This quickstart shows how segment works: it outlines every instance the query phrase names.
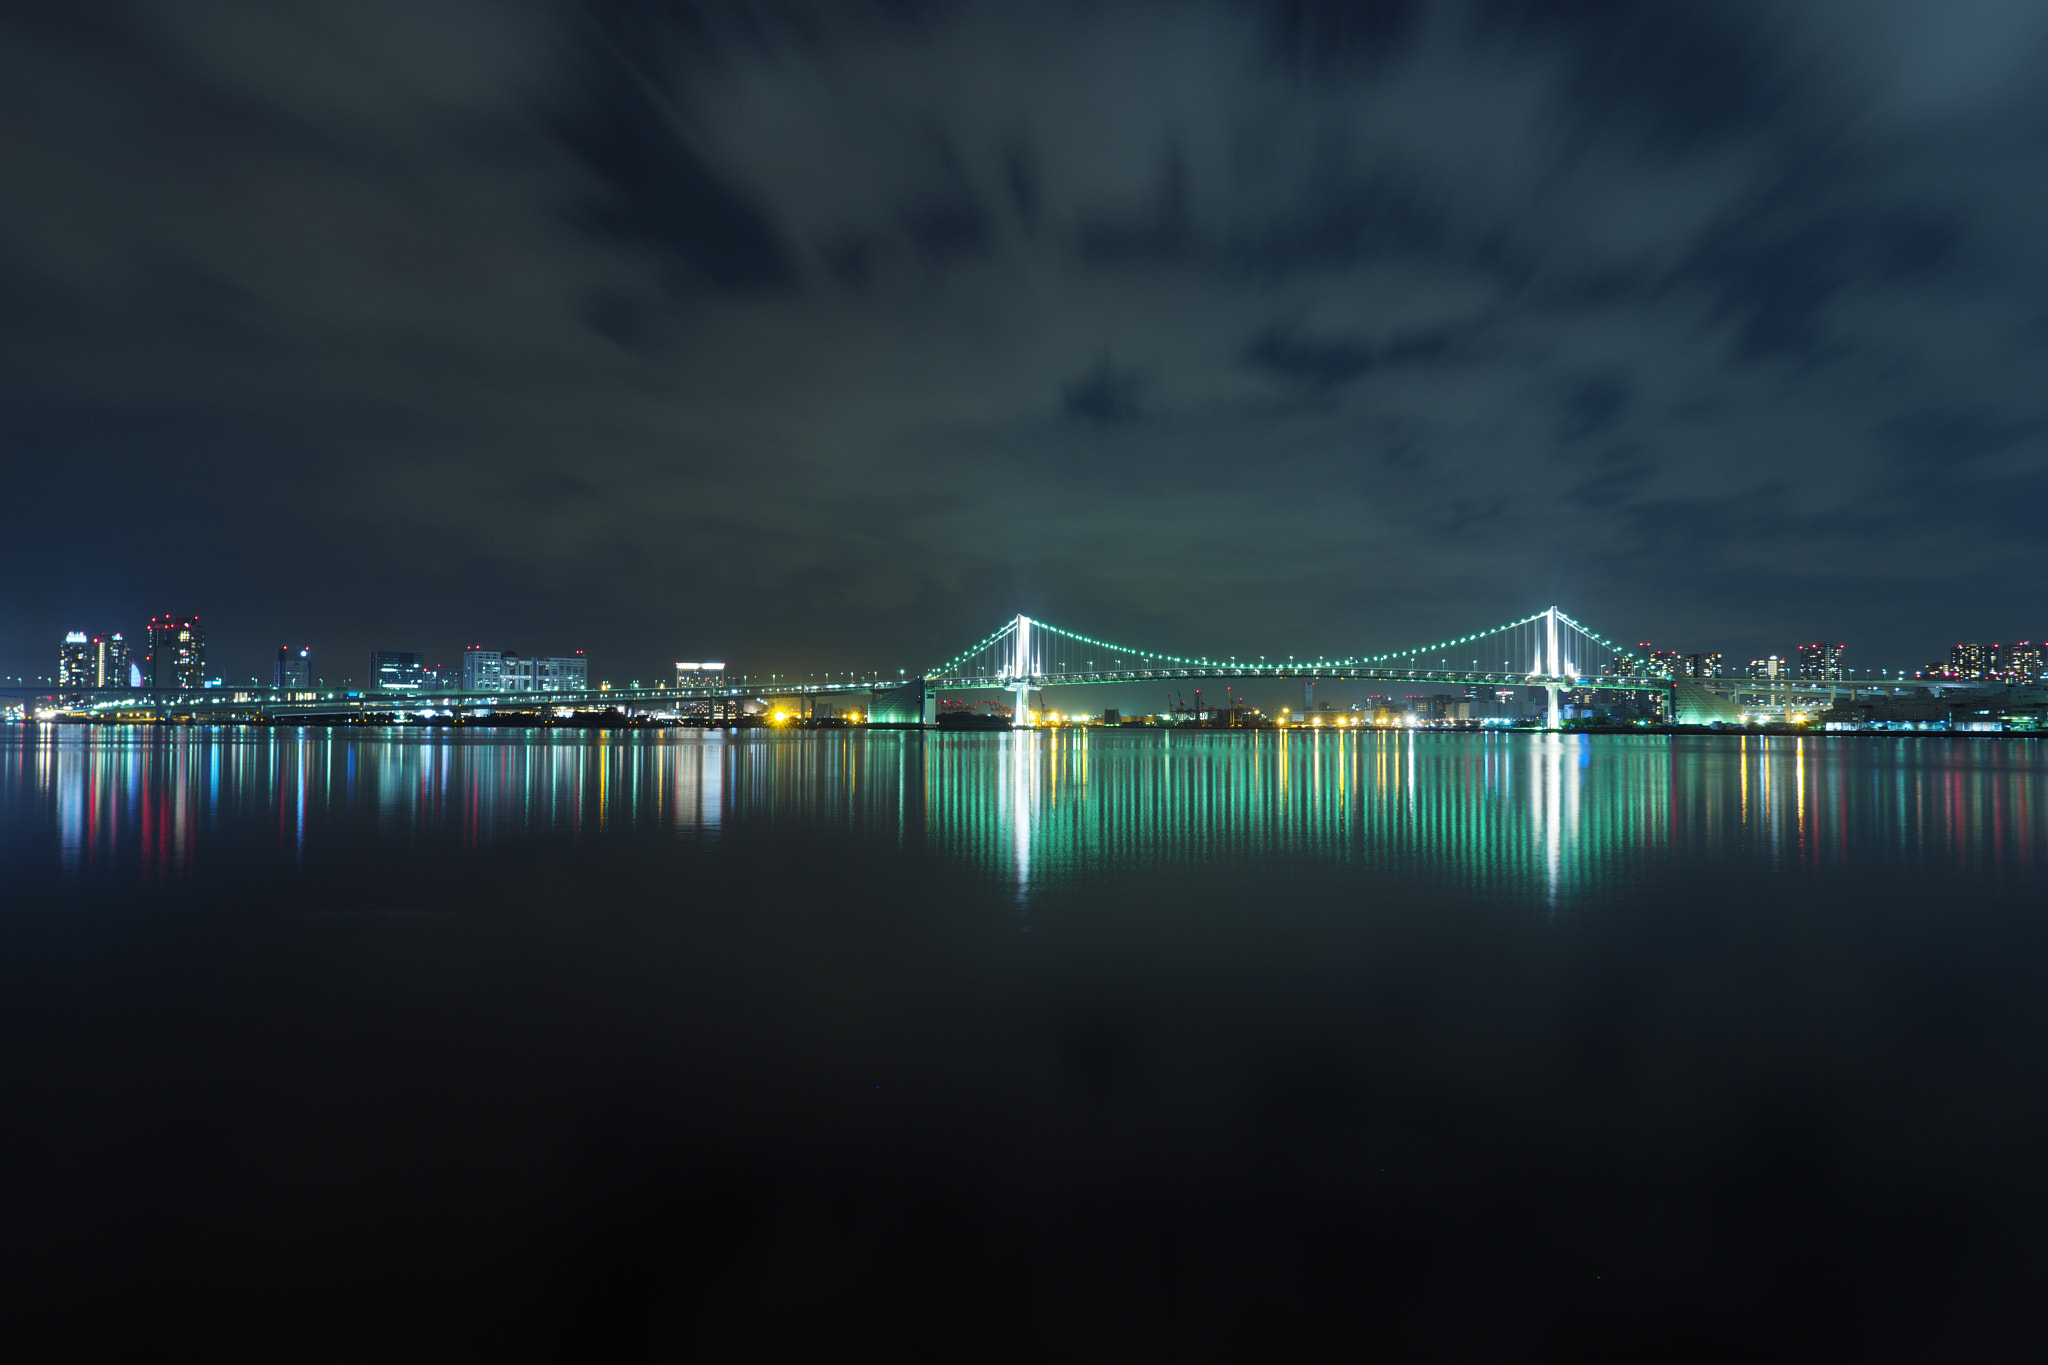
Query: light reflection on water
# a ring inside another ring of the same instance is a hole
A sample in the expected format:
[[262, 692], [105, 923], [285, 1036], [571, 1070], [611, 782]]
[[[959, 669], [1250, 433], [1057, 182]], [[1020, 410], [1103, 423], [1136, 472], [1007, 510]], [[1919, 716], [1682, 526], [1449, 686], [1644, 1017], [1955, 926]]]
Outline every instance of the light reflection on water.
[[1076, 731], [1016, 734], [621, 732], [616, 733], [186, 729], [152, 732], [35, 727], [0, 742], [0, 829], [12, 867], [160, 879], [192, 875], [220, 850], [266, 845], [288, 864], [370, 843], [481, 849], [508, 840], [664, 837], [713, 842], [734, 828], [827, 831], [933, 851], [1014, 886], [1020, 898], [1101, 872], [1292, 859], [1427, 876], [1470, 892], [1558, 901], [1616, 890], [1677, 863], [1740, 860], [1771, 871], [1817, 873], [1875, 859], [1982, 882], [2033, 884], [2040, 876], [2048, 766], [2034, 742], [2010, 739], [1561, 736], [1392, 732], [1304, 735]]

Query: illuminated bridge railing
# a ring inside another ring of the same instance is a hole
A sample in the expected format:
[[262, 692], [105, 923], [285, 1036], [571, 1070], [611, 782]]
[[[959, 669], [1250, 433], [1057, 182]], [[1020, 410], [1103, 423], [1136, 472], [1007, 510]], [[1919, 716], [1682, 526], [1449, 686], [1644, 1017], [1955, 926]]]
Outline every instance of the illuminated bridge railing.
[[[1551, 679], [1519, 672], [1406, 669], [1375, 667], [1328, 667], [1320, 668], [1248, 665], [1211, 666], [1034, 674], [1029, 679], [1032, 688], [1138, 682], [1151, 680], [1270, 679], [1289, 681], [1349, 681], [1435, 683], [1445, 685], [1519, 687], [1544, 684]], [[1607, 690], [1669, 691], [1669, 679], [1622, 676], [1572, 678], [1572, 687]], [[927, 679], [938, 691], [1013, 688], [1017, 679], [1010, 674], [957, 675]]]

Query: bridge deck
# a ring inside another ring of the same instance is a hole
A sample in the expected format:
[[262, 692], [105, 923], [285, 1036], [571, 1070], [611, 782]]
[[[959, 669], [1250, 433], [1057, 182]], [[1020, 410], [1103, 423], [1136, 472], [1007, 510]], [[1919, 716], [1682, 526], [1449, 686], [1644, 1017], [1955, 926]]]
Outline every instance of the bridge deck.
[[[559, 692], [331, 692], [312, 697], [257, 688], [162, 692], [128, 690], [92, 696], [73, 705], [78, 711], [108, 715], [167, 712], [260, 714], [279, 717], [385, 711], [588, 708], [666, 710], [758, 698], [862, 697], [917, 681], [907, 677], [818, 682], [736, 677], [724, 679], [719, 686], [590, 689]], [[1624, 691], [1669, 694], [1673, 683], [1665, 678], [1603, 677], [1549, 677], [1523, 672], [1365, 667], [1311, 668], [1283, 665], [1183, 666], [1036, 674], [1022, 681], [1031, 689], [1196, 681], [1350, 682], [1451, 687], [1537, 687], [1553, 684], [1573, 690]], [[1686, 680], [1716, 693], [1807, 699], [1985, 688], [1996, 684], [1930, 680], [1845, 679], [1834, 682], [1716, 678]], [[925, 677], [924, 684], [933, 691], [1015, 691], [1020, 679], [999, 673]], [[0, 693], [30, 701], [53, 698], [50, 689], [7, 688]]]

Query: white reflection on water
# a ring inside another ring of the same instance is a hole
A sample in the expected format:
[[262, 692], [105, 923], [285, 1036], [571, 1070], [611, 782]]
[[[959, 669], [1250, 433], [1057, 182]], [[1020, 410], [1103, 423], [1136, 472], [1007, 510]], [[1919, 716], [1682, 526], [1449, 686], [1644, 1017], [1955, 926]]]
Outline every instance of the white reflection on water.
[[1003, 769], [1007, 776], [1004, 821], [1009, 830], [1016, 894], [1021, 902], [1029, 895], [1032, 843], [1038, 829], [1039, 757], [1043, 750], [1037, 736], [1015, 732], [999, 735], [999, 752]]

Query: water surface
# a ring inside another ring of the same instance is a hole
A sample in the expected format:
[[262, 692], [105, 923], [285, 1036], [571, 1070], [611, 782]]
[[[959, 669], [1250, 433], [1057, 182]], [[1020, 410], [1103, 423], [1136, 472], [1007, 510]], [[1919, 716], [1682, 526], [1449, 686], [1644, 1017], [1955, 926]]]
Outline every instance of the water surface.
[[286, 1344], [297, 1355], [763, 1354], [886, 1342], [911, 1354], [1006, 1358], [1229, 1357], [1350, 1342], [1424, 1355], [1487, 1349], [1725, 1354], [1769, 1337], [1878, 1357], [1999, 1356], [2042, 1271], [2048, 1036], [2043, 1000], [2048, 766], [2031, 740], [1068, 731], [1046, 734], [30, 729], [0, 735], [0, 937], [13, 1087], [5, 1235], [30, 1318], [71, 1340]]

